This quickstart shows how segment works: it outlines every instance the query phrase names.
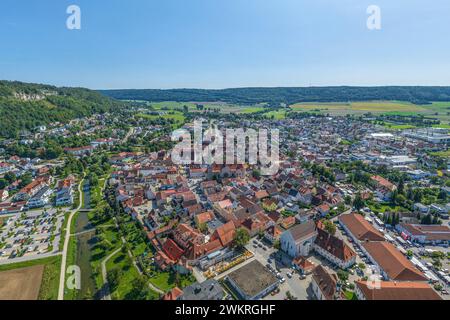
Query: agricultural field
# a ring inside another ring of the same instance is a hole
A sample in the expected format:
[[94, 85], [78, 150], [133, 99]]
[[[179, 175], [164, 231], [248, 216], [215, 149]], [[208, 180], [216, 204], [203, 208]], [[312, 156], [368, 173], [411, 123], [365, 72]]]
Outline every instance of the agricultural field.
[[449, 125], [450, 115], [450, 102], [433, 102], [432, 104], [424, 105], [416, 105], [408, 102], [396, 101], [373, 101], [371, 102], [360, 102], [338, 103], [300, 103], [289, 106], [295, 111], [300, 112], [314, 112], [329, 113], [334, 115], [351, 114], [363, 114], [369, 112], [378, 114], [395, 115], [402, 115], [404, 116], [421, 114], [433, 118], [437, 118], [444, 122], [443, 125]]
[[165, 119], [171, 119], [178, 122], [183, 122], [185, 118], [182, 112], [176, 111], [166, 111], [168, 112], [161, 111], [161, 113], [160, 115], [156, 115], [141, 113], [140, 113], [136, 116], [140, 117], [153, 120], [154, 119], [162, 118]]
[[39, 292], [44, 270], [44, 265], [37, 265], [35, 266], [5, 271], [0, 273], [0, 300], [38, 300]]
[[201, 110], [197, 109], [196, 105], [203, 105], [203, 110], [210, 109], [219, 109], [221, 113], [236, 113], [249, 114], [264, 111], [265, 104], [261, 104], [245, 106], [235, 105], [222, 102], [178, 102], [168, 101], [166, 102], [149, 102], [148, 104], [153, 110], [162, 111], [177, 111], [181, 112], [184, 110], [184, 106], [187, 106], [189, 112], [204, 112]]
[[[422, 115], [427, 117], [441, 120], [442, 123], [434, 126], [444, 128], [450, 128], [450, 102], [435, 102], [425, 105], [416, 105], [408, 102], [398, 101], [366, 101], [368, 102], [317, 103], [311, 102], [294, 104], [289, 107], [295, 112], [315, 112], [324, 114], [339, 115], [353, 114], [360, 115], [370, 112], [376, 114], [405, 116]], [[148, 104], [153, 110], [162, 112], [161, 116], [142, 113], [137, 115], [150, 119], [156, 119], [160, 117], [174, 120], [180, 122], [184, 122], [183, 110], [186, 105], [189, 112], [195, 112], [202, 113], [206, 109], [220, 110], [221, 113], [249, 114], [267, 111], [263, 114], [270, 119], [272, 117], [276, 120], [283, 120], [287, 113], [283, 110], [269, 111], [264, 103], [245, 106], [241, 105], [234, 105], [222, 102], [178, 102], [169, 101], [155, 103], [149, 102]], [[414, 128], [414, 126], [408, 125], [402, 125], [386, 123], [386, 128], [396, 130]], [[197, 103], [203, 105], [205, 109], [201, 110], [196, 108]]]
[[442, 157], [445, 158], [450, 158], [450, 149], [449, 149], [445, 151], [431, 153], [431, 155], [436, 156]]
[[61, 257], [57, 256], [48, 258], [0, 266], [0, 300], [57, 300], [59, 281], [59, 276]]
[[264, 114], [267, 118], [270, 118], [276, 120], [280, 120], [285, 119], [286, 115], [286, 111], [284, 110], [278, 110], [276, 111], [271, 111]]

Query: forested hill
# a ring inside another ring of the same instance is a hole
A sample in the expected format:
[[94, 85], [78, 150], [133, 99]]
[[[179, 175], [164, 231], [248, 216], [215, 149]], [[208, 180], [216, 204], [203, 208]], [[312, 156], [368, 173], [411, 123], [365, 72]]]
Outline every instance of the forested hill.
[[124, 105], [124, 103], [107, 97], [95, 91], [81, 88], [60, 88], [47, 85], [24, 83], [20, 82], [0, 81], [0, 137], [17, 137], [20, 131], [24, 129], [31, 130], [40, 125], [44, 125], [56, 121], [65, 122], [78, 117], [88, 116], [97, 113], [109, 112]]
[[156, 102], [167, 101], [187, 102], [191, 101], [204, 102], [210, 102], [221, 101], [229, 103], [244, 104], [252, 104], [265, 102], [274, 104], [285, 103], [290, 104], [300, 102], [338, 102], [384, 100], [397, 100], [406, 101], [418, 104], [424, 104], [434, 101], [450, 101], [450, 87], [391, 86], [377, 87], [344, 87], [291, 87], [269, 88], [243, 88], [216, 90], [190, 89], [180, 89], [164, 90], [146, 89], [102, 90], [100, 92], [112, 98], [124, 100], [143, 100]]

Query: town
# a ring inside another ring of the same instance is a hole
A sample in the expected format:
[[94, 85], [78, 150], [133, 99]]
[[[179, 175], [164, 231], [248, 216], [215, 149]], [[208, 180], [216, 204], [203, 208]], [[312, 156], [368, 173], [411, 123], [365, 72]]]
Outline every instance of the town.
[[[66, 124], [54, 123], [21, 133], [21, 140], [2, 140], [0, 170], [0, 267], [15, 264], [26, 266], [34, 261], [44, 261], [44, 270], [28, 267], [52, 280], [53, 288], [34, 288], [40, 298], [69, 299], [256, 300], [448, 300], [449, 272], [450, 161], [446, 154], [450, 140], [449, 129], [444, 126], [403, 127], [386, 118], [368, 113], [359, 115], [335, 115], [312, 112], [295, 112], [283, 105], [276, 111], [217, 111], [220, 106], [205, 107], [200, 103], [175, 106], [170, 103], [138, 104], [120, 114], [106, 113], [73, 120]], [[175, 143], [169, 134], [177, 128], [194, 135], [194, 123], [201, 121], [206, 129], [212, 124], [226, 136], [226, 129], [279, 129], [279, 147], [278, 172], [265, 176], [260, 162], [237, 164], [175, 163], [170, 156]], [[81, 288], [68, 289], [64, 285], [67, 274], [64, 268], [77, 264], [82, 270]]]

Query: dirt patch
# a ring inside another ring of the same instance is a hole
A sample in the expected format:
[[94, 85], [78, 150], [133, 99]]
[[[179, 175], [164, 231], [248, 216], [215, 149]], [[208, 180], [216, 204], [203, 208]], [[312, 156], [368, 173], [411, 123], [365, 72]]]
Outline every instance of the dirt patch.
[[44, 264], [30, 267], [0, 272], [0, 300], [36, 300], [38, 299], [44, 268]]

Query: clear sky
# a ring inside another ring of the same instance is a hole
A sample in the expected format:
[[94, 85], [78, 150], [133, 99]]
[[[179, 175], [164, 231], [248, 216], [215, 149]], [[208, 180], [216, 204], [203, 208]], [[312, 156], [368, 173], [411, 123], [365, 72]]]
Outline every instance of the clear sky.
[[[450, 85], [450, 0], [119, 0], [0, 0], [0, 79], [15, 80], [99, 89], [116, 88], [218, 88], [254, 86], [393, 85]], [[366, 27], [367, 7], [374, 4], [381, 8], [382, 30], [370, 30]], [[76, 3], [81, 9], [81, 30], [66, 29], [67, 7]]]

